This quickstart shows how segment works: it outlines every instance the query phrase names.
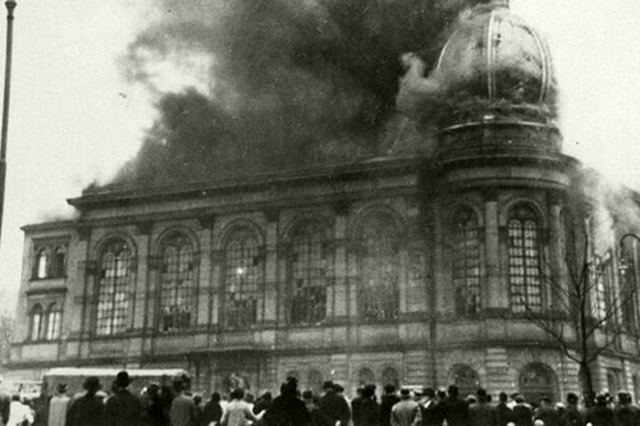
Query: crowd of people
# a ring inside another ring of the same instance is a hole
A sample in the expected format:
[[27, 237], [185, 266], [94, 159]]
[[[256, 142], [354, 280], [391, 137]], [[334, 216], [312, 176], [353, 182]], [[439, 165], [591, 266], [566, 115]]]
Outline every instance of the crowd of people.
[[289, 378], [281, 385], [279, 395], [273, 398], [270, 392], [266, 392], [256, 399], [242, 388], [232, 390], [228, 396], [213, 392], [205, 402], [200, 395], [190, 394], [190, 379], [186, 374], [175, 377], [171, 386], [151, 383], [138, 395], [130, 391], [131, 378], [126, 371], [121, 371], [112, 384], [110, 396], [102, 390], [102, 385], [97, 377], [88, 377], [83, 384], [84, 392], [77, 396], [69, 396], [66, 384], [58, 384], [55, 395], [49, 398], [45, 396], [29, 402], [22, 401], [20, 395], [0, 396], [0, 426], [286, 426], [640, 426], [640, 408], [634, 405], [629, 393], [621, 392], [614, 398], [607, 394], [596, 396], [592, 404], [580, 404], [577, 394], [569, 393], [564, 403], [553, 404], [548, 396], [528, 403], [522, 395], [501, 393], [494, 403], [486, 390], [480, 388], [472, 395], [462, 398], [456, 386], [452, 384], [446, 391], [429, 388], [411, 389], [404, 388], [399, 391], [392, 385], [385, 386], [381, 398], [376, 397], [376, 385], [367, 385], [357, 390], [357, 396], [350, 400], [344, 394], [344, 388], [338, 384], [328, 381], [323, 384], [323, 391], [319, 396], [308, 390], [300, 393], [296, 378]]

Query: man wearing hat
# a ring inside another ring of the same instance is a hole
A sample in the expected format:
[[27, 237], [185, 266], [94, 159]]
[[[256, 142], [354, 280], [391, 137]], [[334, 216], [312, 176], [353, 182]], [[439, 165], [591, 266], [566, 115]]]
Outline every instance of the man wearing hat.
[[94, 376], [87, 378], [83, 384], [83, 388], [86, 390], [86, 394], [82, 396], [73, 402], [70, 407], [67, 416], [67, 426], [105, 426], [104, 417], [105, 419], [105, 407], [102, 399], [95, 394], [100, 390], [101, 386], [99, 379]]
[[400, 401], [392, 407], [391, 416], [391, 426], [416, 426], [421, 424], [421, 414], [419, 404], [412, 399], [410, 389], [402, 388], [400, 394]]
[[423, 398], [420, 402], [422, 422], [422, 426], [441, 426], [444, 418], [442, 412], [442, 408], [437, 398], [434, 389], [426, 386], [422, 391]]
[[447, 422], [447, 425], [452, 426], [469, 426], [469, 409], [467, 403], [459, 398], [459, 391], [457, 386], [452, 384], [448, 387], [447, 396], [442, 402], [443, 411], [444, 417]]
[[351, 415], [349, 405], [345, 399], [336, 392], [335, 384], [331, 381], [325, 381], [323, 384], [323, 389], [325, 392], [320, 401], [320, 409], [332, 420], [333, 424], [340, 421], [340, 426], [346, 426], [350, 423]]
[[107, 400], [106, 407], [106, 422], [107, 426], [139, 426], [142, 416], [142, 407], [140, 399], [134, 395], [127, 389], [132, 381], [129, 375], [126, 371], [120, 371], [117, 375], [113, 385], [114, 394]]
[[594, 426], [609, 426], [615, 424], [614, 415], [612, 409], [608, 407], [608, 399], [607, 395], [602, 394], [598, 394], [595, 401], [595, 405], [589, 408], [587, 412], [585, 420], [585, 424], [590, 423]]
[[67, 387], [66, 383], [61, 383], [57, 385], [56, 394], [51, 399], [49, 405], [48, 426], [65, 426], [67, 417], [67, 413], [69, 406], [70, 398], [66, 395], [67, 391]]
[[473, 426], [497, 426], [498, 420], [495, 410], [488, 402], [488, 395], [485, 389], [479, 388], [476, 392], [476, 402], [471, 405], [469, 409], [470, 425]]

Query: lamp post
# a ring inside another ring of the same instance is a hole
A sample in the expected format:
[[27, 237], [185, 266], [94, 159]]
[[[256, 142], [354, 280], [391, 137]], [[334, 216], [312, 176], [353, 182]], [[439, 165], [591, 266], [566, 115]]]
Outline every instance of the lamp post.
[[9, 113], [11, 73], [12, 59], [12, 53], [14, 10], [17, 5], [16, 0], [8, 0], [4, 3], [7, 9], [7, 23], [6, 46], [5, 71], [2, 121], [2, 125], [0, 137], [0, 237], [2, 231], [6, 178], [6, 163], [7, 141]]

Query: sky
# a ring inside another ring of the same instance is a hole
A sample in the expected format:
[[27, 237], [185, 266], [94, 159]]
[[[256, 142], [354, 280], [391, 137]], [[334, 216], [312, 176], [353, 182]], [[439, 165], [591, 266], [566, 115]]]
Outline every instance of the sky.
[[[153, 17], [148, 6], [151, 0], [67, 0], [49, 1], [17, 0], [14, 34], [12, 85], [9, 129], [5, 205], [0, 247], [0, 312], [14, 314], [20, 280], [23, 245], [22, 225], [72, 217], [74, 211], [66, 203], [66, 198], [77, 197], [90, 182], [107, 182], [123, 163], [136, 154], [145, 132], [155, 117], [151, 94], [126, 79], [120, 66], [126, 48], [140, 29]], [[534, 26], [546, 37], [551, 49], [561, 92], [561, 126], [564, 136], [564, 150], [616, 182], [640, 189], [640, 28], [640, 3], [636, 0], [511, 0], [511, 10]], [[158, 70], [157, 85], [167, 90], [178, 90], [193, 79], [181, 79], [171, 70]], [[4, 67], [5, 25], [3, 9], [0, 23], [1, 71]]]

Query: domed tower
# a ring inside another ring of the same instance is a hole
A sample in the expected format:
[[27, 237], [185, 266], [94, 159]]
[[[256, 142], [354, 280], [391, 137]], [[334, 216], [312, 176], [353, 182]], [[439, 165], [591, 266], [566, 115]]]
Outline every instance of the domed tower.
[[557, 105], [556, 83], [550, 54], [544, 39], [528, 24], [510, 12], [507, 1], [494, 1], [486, 5], [481, 5], [463, 17], [444, 47], [432, 77], [441, 87], [444, 102], [442, 114], [438, 121], [441, 137], [437, 153], [448, 156], [459, 157], [483, 155], [541, 155], [558, 153], [561, 148], [561, 136], [555, 124]]
[[[575, 385], [575, 377], [560, 377], [554, 371], [563, 361], [562, 355], [527, 317], [530, 313], [543, 314], [554, 309], [558, 301], [556, 292], [551, 284], [562, 280], [563, 238], [562, 212], [566, 205], [574, 161], [561, 153], [561, 136], [556, 123], [556, 85], [549, 51], [542, 37], [524, 21], [511, 13], [508, 2], [493, 0], [462, 13], [429, 77], [424, 77], [424, 65], [415, 54], [403, 58], [409, 69], [401, 83], [398, 106], [418, 120], [436, 126], [438, 134], [435, 151], [423, 178], [424, 212], [427, 219], [433, 269], [432, 295], [436, 321], [432, 338], [435, 378], [439, 385], [466, 380], [494, 391], [515, 391], [538, 397], [541, 391], [557, 397]], [[549, 385], [537, 390], [526, 387], [535, 382]]]

